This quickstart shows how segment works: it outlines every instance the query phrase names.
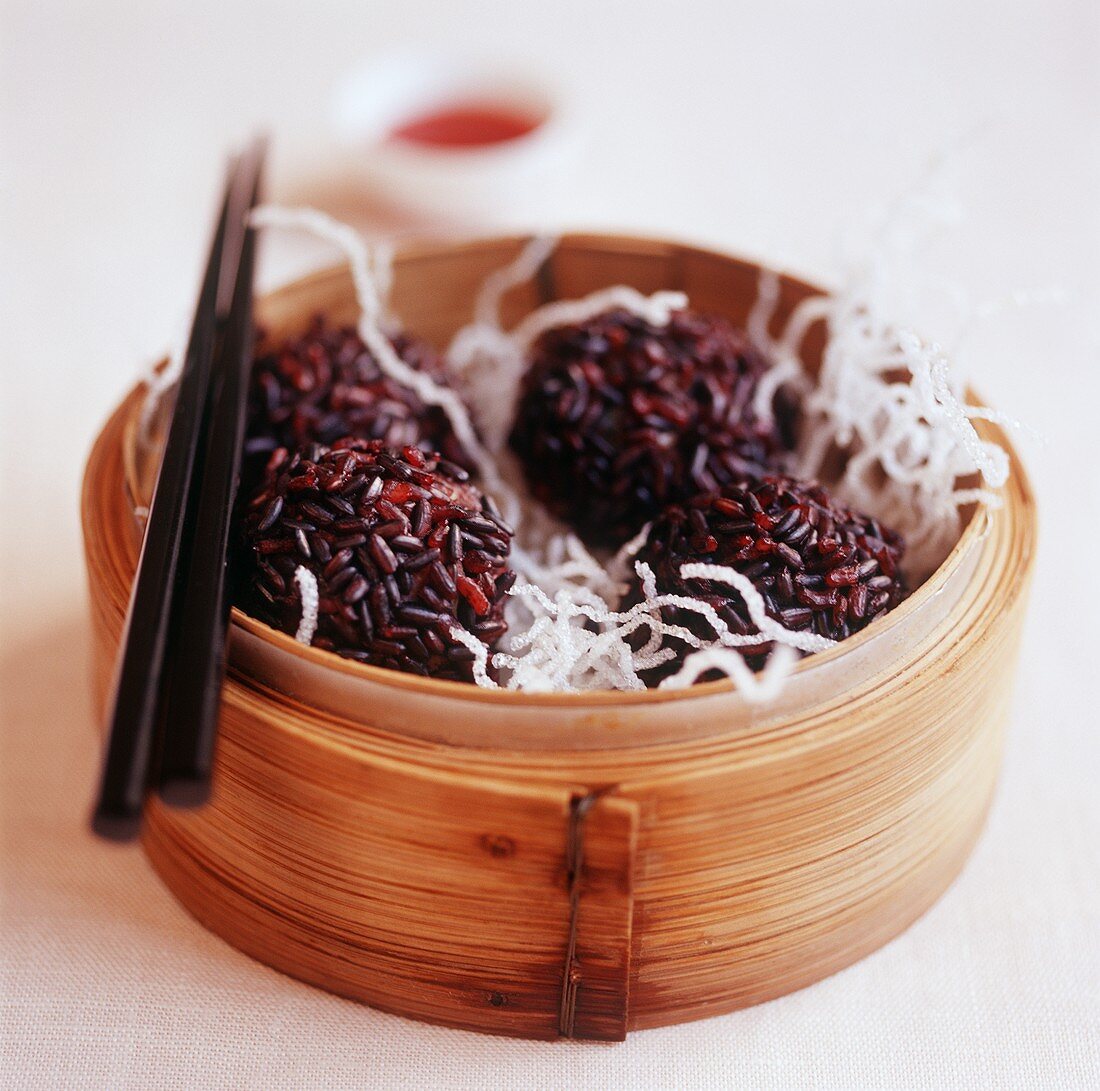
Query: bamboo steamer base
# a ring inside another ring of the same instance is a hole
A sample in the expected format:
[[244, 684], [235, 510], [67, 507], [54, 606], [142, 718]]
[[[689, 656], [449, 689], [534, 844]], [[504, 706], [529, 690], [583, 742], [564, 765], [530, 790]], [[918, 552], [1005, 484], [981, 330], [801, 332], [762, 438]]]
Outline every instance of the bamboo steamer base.
[[[724, 682], [697, 687], [687, 695], [516, 696], [399, 676], [328, 657], [236, 614], [211, 803], [191, 813], [149, 804], [143, 846], [164, 883], [199, 921], [239, 949], [297, 978], [385, 1010], [450, 1026], [534, 1038], [622, 1039], [628, 1031], [720, 1014], [801, 988], [861, 958], [906, 928], [936, 900], [961, 868], [981, 828], [994, 787], [1034, 549], [1035, 508], [1016, 458], [1004, 505], [966, 533], [969, 569], [958, 567], [950, 609], [878, 669], [863, 672], [783, 712], [745, 714]], [[105, 699], [138, 547], [132, 508], [132, 436], [141, 396], [136, 390], [108, 422], [89, 459], [82, 503], [100, 700]], [[688, 290], [694, 304], [743, 319], [755, 292], [756, 267], [723, 256], [652, 240], [575, 236], [564, 240], [540, 291], [570, 297], [609, 283]], [[395, 305], [411, 329], [441, 344], [467, 318], [477, 283], [516, 251], [515, 239], [413, 251], [398, 260]], [[317, 307], [349, 316], [352, 295], [339, 271], [293, 285], [267, 301], [266, 318], [276, 329], [302, 323]], [[829, 667], [839, 679], [874, 637], [870, 630], [800, 666], [795, 679]], [[878, 627], [903, 626], [947, 593], [950, 563]], [[785, 280], [781, 311], [813, 289]], [[257, 649], [290, 665], [284, 674], [263, 671]], [[535, 304], [522, 289], [509, 303], [516, 314]], [[359, 695], [330, 702], [325, 681]]]

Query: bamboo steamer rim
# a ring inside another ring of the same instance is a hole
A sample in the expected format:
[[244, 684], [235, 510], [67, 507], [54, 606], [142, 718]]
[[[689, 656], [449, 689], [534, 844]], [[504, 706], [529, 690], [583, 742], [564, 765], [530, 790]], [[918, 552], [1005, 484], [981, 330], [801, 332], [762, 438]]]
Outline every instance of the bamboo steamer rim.
[[[726, 678], [676, 690], [619, 691], [608, 690], [556, 693], [532, 693], [482, 687], [475, 684], [422, 677], [358, 662], [303, 643], [234, 607], [231, 614], [231, 628], [307, 665], [394, 690], [470, 704], [570, 710], [620, 708], [687, 703], [736, 692], [732, 681]], [[983, 502], [975, 505], [959, 538], [943, 562], [905, 601], [858, 633], [824, 651], [802, 658], [794, 667], [790, 681], [827, 668], [843, 656], [864, 650], [871, 642], [883, 640], [947, 590], [982, 541], [998, 513]], [[742, 267], [758, 275], [765, 267], [756, 261], [697, 246], [648, 237], [601, 233], [568, 233], [561, 235], [556, 253], [569, 248], [587, 248], [609, 253], [694, 256]], [[513, 235], [454, 242], [421, 242], [400, 247], [393, 260], [399, 277], [402, 266], [491, 250], [516, 250], [531, 240], [532, 235]], [[267, 293], [259, 302], [259, 309], [288, 301], [297, 293], [335, 279], [348, 279], [348, 266], [342, 262], [295, 279]], [[140, 480], [135, 464], [139, 413], [131, 412], [126, 422], [123, 439], [123, 462], [131, 504], [138, 503], [134, 482]], [[1017, 455], [1001, 429], [988, 421], [974, 422], [982, 438], [998, 442], [1009, 454], [1012, 476], [1026, 499], [1031, 489]], [[825, 288], [776, 270], [783, 288], [799, 297], [825, 294]], [[140, 403], [140, 386], [130, 393]]]

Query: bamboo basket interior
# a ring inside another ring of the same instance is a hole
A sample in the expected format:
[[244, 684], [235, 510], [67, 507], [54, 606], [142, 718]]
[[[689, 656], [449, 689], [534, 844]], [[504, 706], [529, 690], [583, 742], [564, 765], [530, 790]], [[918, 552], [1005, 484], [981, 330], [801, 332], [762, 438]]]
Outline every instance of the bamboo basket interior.
[[[957, 874], [980, 828], [994, 783], [1034, 547], [1034, 504], [1016, 454], [1001, 508], [976, 510], [944, 564], [903, 606], [839, 647], [803, 661], [779, 701], [762, 709], [746, 704], [726, 681], [676, 693], [523, 696], [398, 675], [310, 649], [235, 611], [213, 801], [193, 814], [149, 804], [145, 848], [164, 881], [199, 920], [243, 950], [296, 977], [387, 1010], [458, 1027], [524, 1036], [619, 1039], [625, 1032], [729, 1011], [806, 985], [867, 954], [915, 920]], [[693, 306], [744, 321], [756, 295], [758, 266], [704, 250], [655, 240], [577, 234], [564, 239], [539, 279], [509, 294], [505, 317], [513, 320], [549, 298], [571, 298], [610, 284], [687, 291]], [[134, 391], [107, 424], [88, 462], [83, 509], [101, 698], [106, 692], [140, 540], [134, 507], [148, 498], [156, 458], [137, 441], [142, 393]], [[513, 257], [524, 239], [409, 248], [397, 261], [393, 307], [408, 329], [442, 347], [468, 318], [483, 277]], [[333, 269], [292, 284], [263, 300], [261, 319], [273, 336], [301, 327], [314, 312], [354, 321], [355, 305], [346, 269]], [[815, 288], [784, 277], [776, 322]], [[808, 339], [807, 365], [816, 366], [823, 331]], [[982, 423], [983, 432], [1009, 447], [998, 428]]]

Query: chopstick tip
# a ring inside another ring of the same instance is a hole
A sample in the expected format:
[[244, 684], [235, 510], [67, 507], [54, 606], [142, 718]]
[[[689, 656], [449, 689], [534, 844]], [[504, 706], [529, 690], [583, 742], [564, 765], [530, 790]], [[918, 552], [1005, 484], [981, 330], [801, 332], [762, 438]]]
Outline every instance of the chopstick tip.
[[102, 839], [119, 843], [130, 843], [137, 839], [141, 831], [142, 817], [140, 813], [124, 813], [107, 810], [98, 806], [92, 815], [91, 826], [94, 833]]
[[174, 808], [191, 809], [203, 806], [209, 799], [211, 792], [209, 777], [195, 777], [173, 776], [164, 778], [158, 787], [158, 794], [163, 801]]

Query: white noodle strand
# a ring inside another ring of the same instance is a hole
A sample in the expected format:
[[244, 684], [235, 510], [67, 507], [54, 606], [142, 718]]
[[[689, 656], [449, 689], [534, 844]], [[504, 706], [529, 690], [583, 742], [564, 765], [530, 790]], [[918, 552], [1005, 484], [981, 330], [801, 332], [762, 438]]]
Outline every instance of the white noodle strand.
[[560, 240], [555, 235], [538, 235], [529, 240], [512, 263], [493, 272], [483, 282], [476, 299], [474, 309], [474, 323], [479, 325], [501, 329], [500, 308], [503, 297], [508, 291], [534, 278], [555, 250]]
[[658, 327], [667, 325], [673, 313], [687, 306], [687, 295], [678, 291], [659, 291], [648, 297], [630, 287], [620, 285], [598, 290], [580, 299], [555, 301], [544, 305], [523, 319], [510, 335], [517, 348], [523, 353], [541, 335], [551, 329], [583, 323], [614, 309], [625, 310]]
[[475, 683], [481, 687], [495, 689], [500, 687], [488, 674], [488, 650], [484, 642], [457, 624], [451, 627], [450, 632], [451, 637], [466, 647], [472, 652], [474, 657], [472, 664]]
[[312, 571], [300, 564], [294, 571], [294, 580], [298, 588], [301, 601], [301, 616], [294, 640], [306, 645], [310, 645], [316, 632], [319, 616], [319, 591], [317, 579]]
[[753, 672], [739, 653], [727, 648], [711, 647], [689, 654], [678, 672], [662, 680], [659, 689], [674, 690], [687, 688], [696, 683], [708, 671], [717, 670], [731, 679], [739, 692], [752, 704], [765, 704], [774, 700], [780, 693], [798, 661], [798, 657], [792, 648], [781, 644], [770, 654], [762, 672]]
[[808, 653], [818, 652], [834, 646], [835, 641], [811, 632], [789, 630], [767, 614], [764, 601], [758, 590], [748, 577], [730, 566], [702, 563], [688, 563], [681, 566], [680, 572], [683, 579], [707, 579], [734, 587], [742, 598], [752, 621], [761, 636]]

